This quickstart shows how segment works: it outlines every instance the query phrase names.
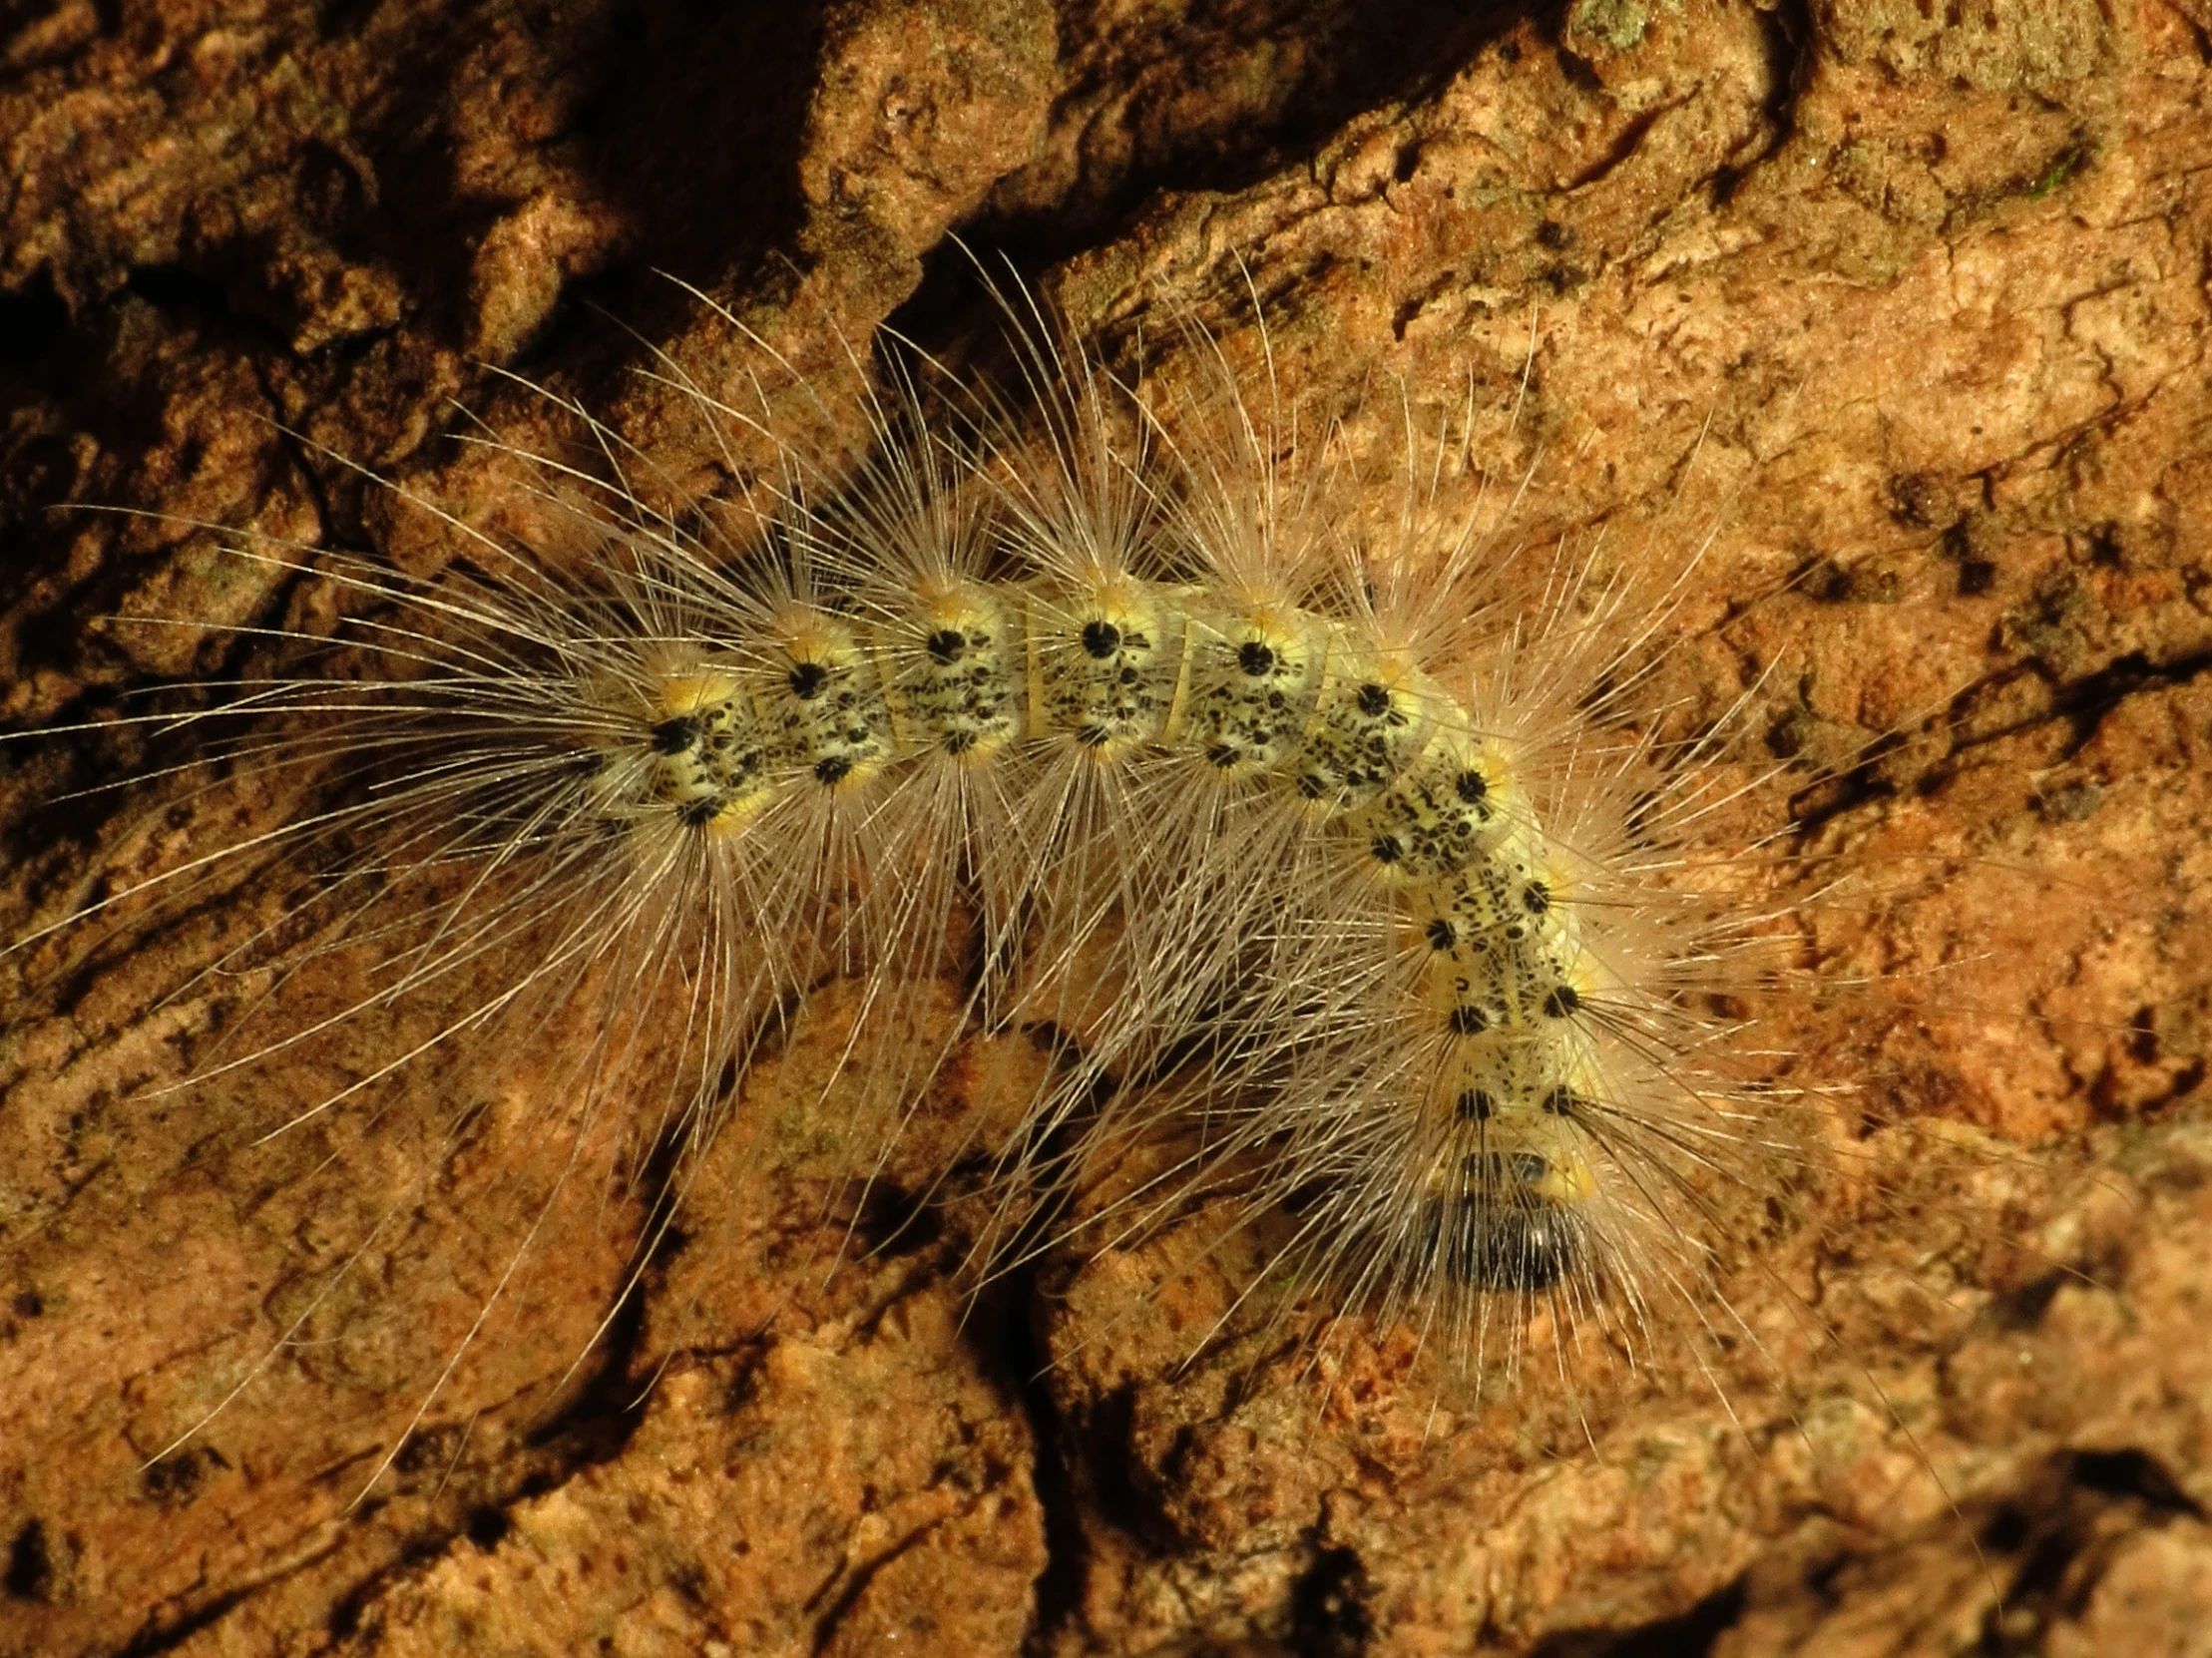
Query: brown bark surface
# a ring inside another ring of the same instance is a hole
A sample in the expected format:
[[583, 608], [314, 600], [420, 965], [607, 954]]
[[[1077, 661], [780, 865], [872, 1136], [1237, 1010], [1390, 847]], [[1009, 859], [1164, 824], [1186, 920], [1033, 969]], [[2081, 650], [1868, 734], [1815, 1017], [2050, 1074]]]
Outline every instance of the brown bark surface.
[[[480, 420], [522, 447], [569, 454], [575, 423], [509, 373], [580, 400], [656, 463], [642, 487], [679, 505], [714, 494], [732, 466], [650, 367], [722, 386], [751, 373], [795, 422], [888, 317], [937, 346], [989, 326], [949, 235], [1009, 250], [1111, 360], [1171, 379], [1193, 315], [1248, 367], [1266, 331], [1283, 394], [1384, 455], [1404, 396], [1425, 422], [1468, 410], [1500, 477], [1532, 473], [1522, 534], [1710, 541], [1674, 618], [1663, 688], [1694, 719], [1749, 695], [1748, 737], [1807, 760], [1799, 847], [1824, 861], [1805, 956], [1841, 994], [1807, 999], [1790, 1068], [1873, 1126], [1734, 1269], [1737, 1334], [1464, 1400], [1402, 1330], [1347, 1326], [1310, 1362], [1293, 1329], [1245, 1319], [1182, 1365], [1253, 1262], [1203, 1252], [1207, 1217], [1090, 1263], [1055, 1256], [966, 1303], [961, 1204], [844, 1239], [839, 1136], [789, 1114], [833, 1065], [852, 998], [827, 988], [798, 1041], [751, 1071], [670, 1235], [650, 1251], [650, 1180], [577, 1178], [531, 1147], [550, 1054], [440, 1055], [407, 1078], [408, 1107], [253, 1143], [259, 1130], [420, 1037], [422, 1011], [363, 1017], [293, 1058], [160, 1092], [211, 1061], [239, 991], [191, 977], [282, 908], [251, 882], [9, 957], [0, 1102], [0, 1653], [888, 1652], [2212, 1653], [2212, 1134], [2200, 1102], [2211, 980], [2212, 16], [2200, 3], [1589, 0], [1530, 11], [1401, 0], [967, 0], [725, 8], [653, 0], [497, 5], [34, 1], [0, 8], [0, 537], [7, 583], [0, 683], [18, 728], [93, 716], [159, 678], [252, 671], [265, 657], [225, 624], [327, 625], [329, 597], [291, 573], [239, 564], [189, 519], [435, 569], [454, 533], [343, 463], [374, 470], [469, 525], [521, 525], [532, 504], [508, 456], [452, 441]], [[294, 808], [276, 788], [198, 792], [192, 775], [73, 798], [169, 756], [114, 733], [0, 748], [9, 935]], [[1037, 1062], [1020, 1036], [970, 1037], [882, 1182], [893, 1209]], [[1786, 785], [1741, 801], [1729, 833], [1785, 828]], [[361, 994], [338, 959], [294, 992], [336, 1010]], [[628, 1158], [620, 1124], [598, 1123], [576, 1166]], [[543, 1241], [465, 1341], [537, 1215]]]

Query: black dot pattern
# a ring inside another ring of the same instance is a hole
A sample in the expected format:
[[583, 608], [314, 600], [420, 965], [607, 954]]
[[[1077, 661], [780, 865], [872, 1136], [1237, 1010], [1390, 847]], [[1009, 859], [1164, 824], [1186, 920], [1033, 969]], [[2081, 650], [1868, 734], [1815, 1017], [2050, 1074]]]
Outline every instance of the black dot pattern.
[[1187, 622], [1143, 591], [1104, 589], [1040, 595], [1029, 607], [1027, 623], [1036, 681], [1019, 686], [1037, 702], [1028, 712], [1034, 728], [1070, 737], [1080, 749], [1111, 755], [1160, 738], [1173, 704]]
[[1393, 690], [1391, 686], [1360, 671], [1339, 672], [1332, 668], [1317, 700], [1298, 755], [1298, 790], [1305, 798], [1323, 803], [1331, 812], [1344, 813], [1369, 805], [1413, 764], [1435, 729], [1434, 707], [1442, 700], [1442, 691]]
[[749, 702], [734, 680], [705, 676], [685, 688], [694, 706], [656, 721], [648, 732], [648, 746], [654, 758], [652, 790], [656, 798], [672, 806], [685, 827], [703, 829], [732, 820], [763, 801], [768, 787], [768, 755]]
[[1486, 780], [1471, 800], [1465, 784], [1471, 776], [1481, 781], [1481, 773], [1469, 767], [1461, 743], [1438, 743], [1381, 789], [1361, 816], [1386, 824], [1401, 848], [1399, 878], [1430, 880], [1450, 875], [1469, 866], [1514, 829], [1511, 821], [1500, 809], [1496, 792]]
[[787, 646], [793, 662], [780, 686], [765, 687], [757, 702], [771, 768], [810, 779], [817, 786], [835, 788], [871, 775], [890, 759], [895, 749], [890, 712], [869, 640], [850, 627], [827, 625]]
[[1297, 752], [1319, 690], [1326, 643], [1310, 629], [1296, 633], [1257, 618], [1225, 618], [1220, 632], [1194, 635], [1186, 710], [1187, 740], [1217, 769], [1245, 776], [1276, 765]]
[[1010, 608], [995, 593], [980, 586], [939, 602], [932, 615], [915, 620], [913, 636], [920, 646], [897, 653], [889, 702], [896, 726], [911, 746], [972, 760], [989, 757], [1019, 734], [1024, 692], [1018, 628]]

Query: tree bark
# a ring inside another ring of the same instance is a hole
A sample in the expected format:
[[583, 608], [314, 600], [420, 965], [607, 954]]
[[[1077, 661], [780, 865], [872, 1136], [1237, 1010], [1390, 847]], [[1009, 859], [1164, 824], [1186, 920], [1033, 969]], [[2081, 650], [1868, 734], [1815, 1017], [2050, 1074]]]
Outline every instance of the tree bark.
[[[0, 120], [12, 183], [0, 224], [0, 511], [9, 580], [0, 678], [17, 729], [111, 716], [145, 686], [254, 671], [270, 652], [241, 626], [328, 628], [326, 588], [224, 556], [215, 524], [433, 572], [469, 529], [543, 537], [532, 473], [462, 435], [577, 456], [573, 397], [651, 464], [638, 487], [685, 511], [766, 458], [718, 446], [665, 381], [754, 386], [796, 428], [886, 324], [956, 354], [994, 326], [965, 253], [1007, 251], [1079, 338], [1145, 383], [1171, 383], [1200, 324], [1239, 363], [1364, 456], [1463, 419], [1532, 543], [1698, 546], [1654, 689], [1689, 729], [1720, 715], [1803, 770], [1732, 808], [1731, 834], [1783, 834], [1821, 869], [1788, 1076], [1831, 1093], [1850, 1157], [1730, 1267], [1721, 1334], [1464, 1399], [1404, 1331], [1352, 1320], [1311, 1353], [1261, 1321], [1187, 1354], [1253, 1262], [1202, 1250], [1206, 1217], [1094, 1261], [1056, 1254], [969, 1300], [957, 1270], [973, 1194], [843, 1231], [847, 1145], [783, 1130], [834, 1067], [852, 997], [828, 986], [792, 1044], [754, 1066], [665, 1239], [620, 1123], [580, 1127], [576, 1167], [633, 1167], [613, 1188], [531, 1148], [555, 1054], [440, 1057], [378, 1118], [256, 1137], [421, 1033], [403, 1010], [285, 1062], [202, 1081], [241, 990], [192, 978], [284, 909], [251, 882], [15, 953], [0, 1077], [0, 1654], [816, 1651], [1341, 1653], [1954, 1651], [2200, 1653], [2212, 1616], [2212, 1358], [2199, 1311], [2212, 1239], [2212, 1139], [2200, 1103], [2211, 965], [2212, 15], [2199, 0], [1925, 7], [1886, 0], [1574, 0], [1562, 9], [1358, 0], [989, 0], [715, 9], [655, 0], [497, 6], [61, 0], [0, 16]], [[117, 728], [8, 744], [6, 926], [18, 938], [144, 873], [281, 821], [296, 800], [156, 771], [170, 750]], [[883, 1180], [894, 1209], [1037, 1062], [1021, 1037], [971, 1033]], [[295, 990], [345, 1007], [341, 962]]]

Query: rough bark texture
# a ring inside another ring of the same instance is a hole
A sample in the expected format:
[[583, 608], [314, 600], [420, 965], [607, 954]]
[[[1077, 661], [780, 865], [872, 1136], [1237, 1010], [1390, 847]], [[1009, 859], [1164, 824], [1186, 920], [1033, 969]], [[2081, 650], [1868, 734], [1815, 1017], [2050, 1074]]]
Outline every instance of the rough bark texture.
[[[763, 360], [666, 270], [739, 313], [797, 376], [832, 377], [895, 309], [930, 343], [973, 328], [947, 235], [1030, 259], [1075, 329], [1123, 354], [1192, 313], [1252, 362], [1256, 295], [1286, 395], [1386, 446], [1401, 384], [1423, 415], [1472, 402], [1502, 475], [1539, 464], [1525, 533], [1713, 538], [1677, 619], [1669, 684], [1706, 712], [1752, 687], [1758, 735], [1831, 767], [1893, 729], [1911, 739], [1798, 804], [1840, 881], [1810, 920], [1809, 958], [1884, 988], [1807, 1007], [1797, 1072], [1854, 1085], [1879, 1129], [1729, 1286], [1748, 1334], [1706, 1360], [1531, 1376], [1511, 1400], [1463, 1405], [1402, 1330], [1340, 1331], [1315, 1371], [1273, 1326], [1240, 1327], [1179, 1370], [1241, 1263], [1198, 1258], [1204, 1216], [1134, 1252], [1042, 1264], [962, 1315], [958, 1210], [830, 1273], [840, 1149], [777, 1115], [837, 1051], [837, 988], [793, 1047], [758, 1069], [637, 1295], [573, 1375], [637, 1257], [651, 1205], [531, 1159], [531, 1068], [518, 1055], [457, 1139], [457, 1061], [411, 1079], [418, 1108], [249, 1145], [275, 1100], [320, 1097], [407, 1038], [406, 1021], [358, 1021], [326, 1051], [171, 1096], [144, 1091], [203, 1062], [221, 987], [163, 999], [278, 902], [250, 886], [124, 936], [128, 949], [12, 957], [0, 1164], [0, 1653], [873, 1652], [2212, 1653], [2211, 1135], [2198, 1104], [2212, 972], [2212, 16], [2199, 1], [1576, 1], [1561, 12], [1347, 0], [996, 0], [722, 8], [661, 0], [499, 5], [32, 1], [0, 7], [0, 519], [8, 581], [0, 680], [22, 726], [96, 710], [119, 688], [252, 664], [236, 636], [108, 620], [314, 621], [312, 588], [224, 558], [189, 518], [435, 567], [451, 534], [330, 458], [370, 467], [473, 524], [527, 508], [501, 455], [452, 444], [462, 408], [521, 445], [557, 449], [574, 431], [500, 368], [580, 398], [657, 462], [650, 487], [691, 501], [728, 466], [647, 365], [720, 385]], [[58, 799], [146, 760], [126, 744], [56, 739], [5, 750], [11, 931], [66, 913], [88, 890], [278, 818], [265, 794]], [[888, 1175], [897, 1194], [1035, 1059], [1020, 1038], [972, 1038]], [[366, 1501], [354, 1501], [549, 1201], [543, 1247]], [[1745, 834], [1784, 821], [1771, 789], [1741, 805]], [[50, 514], [63, 501], [122, 504], [163, 518]], [[207, 1431], [154, 1459], [251, 1373]], [[337, 1293], [325, 1269], [375, 1238]]]

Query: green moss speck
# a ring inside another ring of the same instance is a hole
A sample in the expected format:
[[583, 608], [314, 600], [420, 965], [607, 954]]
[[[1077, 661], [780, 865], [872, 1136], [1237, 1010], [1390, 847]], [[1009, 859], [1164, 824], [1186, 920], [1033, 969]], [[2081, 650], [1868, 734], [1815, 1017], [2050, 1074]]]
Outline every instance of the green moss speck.
[[2085, 167], [2088, 159], [2087, 145], [2076, 143], [2061, 151], [2028, 187], [2025, 194], [2031, 199], [2040, 199], [2050, 196], [2063, 187]]
[[1617, 51], [1631, 50], [1641, 42], [1649, 21], [1648, 9], [1640, 0], [1577, 0], [1572, 17], [1573, 28], [1603, 41]]
[[[1641, 44], [1650, 22], [1653, 7], [1644, 0], [1576, 0], [1570, 19], [1570, 29], [1601, 41], [1615, 51], [1627, 52]], [[1654, 0], [1659, 9], [1675, 14], [1680, 12], [1680, 0]]]

